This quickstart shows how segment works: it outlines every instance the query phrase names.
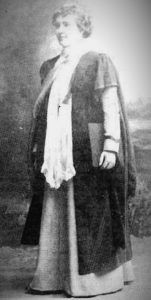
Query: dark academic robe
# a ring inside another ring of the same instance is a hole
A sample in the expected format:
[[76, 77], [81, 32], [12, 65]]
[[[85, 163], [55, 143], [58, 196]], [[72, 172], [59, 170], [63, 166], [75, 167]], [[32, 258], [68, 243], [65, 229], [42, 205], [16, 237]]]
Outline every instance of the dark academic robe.
[[[130, 196], [134, 196], [136, 187], [135, 162], [129, 132], [120, 84], [117, 73], [113, 64], [107, 55], [94, 52], [89, 52], [82, 56], [77, 66], [73, 77], [71, 90], [72, 94], [72, 125], [73, 147], [73, 158], [76, 175], [74, 178], [74, 192], [76, 219], [78, 250], [79, 274], [85, 274], [113, 269], [117, 266], [116, 254], [119, 249], [123, 249], [124, 255], [122, 261], [131, 259], [132, 254], [129, 235], [128, 220], [128, 204]], [[121, 130], [120, 149], [116, 159], [116, 164], [114, 168], [109, 170], [103, 170], [99, 167], [93, 167], [92, 162], [92, 153], [90, 141], [89, 126], [90, 123], [99, 123], [103, 124], [104, 119], [102, 105], [102, 97], [104, 89], [116, 85], [118, 93], [120, 110], [120, 120]], [[43, 161], [46, 129], [47, 121], [47, 109], [49, 90], [43, 101], [39, 114], [32, 124], [29, 145], [29, 168], [33, 190], [33, 196], [26, 222], [22, 238], [21, 243], [26, 244], [38, 244], [39, 238], [40, 222], [45, 180], [44, 176], [40, 172]], [[47, 61], [43, 64], [40, 70], [41, 80], [43, 82], [49, 71], [54, 65], [58, 58], [58, 57]], [[33, 147], [37, 143], [37, 151], [33, 154]]]

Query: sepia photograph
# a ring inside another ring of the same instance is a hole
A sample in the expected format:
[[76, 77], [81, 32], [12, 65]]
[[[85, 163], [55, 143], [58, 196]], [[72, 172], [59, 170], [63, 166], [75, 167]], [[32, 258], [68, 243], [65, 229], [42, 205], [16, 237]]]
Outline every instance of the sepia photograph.
[[151, 300], [151, 119], [151, 40], [150, 36], [151, 22], [151, 0], [43, 0], [0, 0], [0, 166], [0, 299], [30, 299], [95, 298], [101, 300]]

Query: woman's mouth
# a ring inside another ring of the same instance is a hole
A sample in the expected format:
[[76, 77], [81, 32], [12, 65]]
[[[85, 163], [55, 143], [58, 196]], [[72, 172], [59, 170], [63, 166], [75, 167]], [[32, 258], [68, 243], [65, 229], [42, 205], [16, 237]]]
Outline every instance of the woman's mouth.
[[66, 35], [62, 35], [62, 34], [57, 37], [59, 38], [57, 39], [62, 40], [66, 39]]

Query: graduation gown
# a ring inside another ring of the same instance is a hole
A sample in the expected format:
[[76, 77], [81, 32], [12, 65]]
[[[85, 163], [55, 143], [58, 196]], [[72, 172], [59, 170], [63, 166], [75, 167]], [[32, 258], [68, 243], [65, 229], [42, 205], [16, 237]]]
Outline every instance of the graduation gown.
[[[129, 233], [128, 218], [128, 204], [130, 196], [134, 196], [136, 185], [135, 162], [125, 110], [121, 88], [117, 72], [111, 60], [107, 55], [94, 52], [88, 52], [82, 56], [75, 70], [71, 88], [72, 96], [72, 126], [73, 148], [73, 158], [76, 175], [73, 179], [74, 185], [74, 195], [76, 218], [77, 237], [78, 249], [79, 274], [85, 274], [98, 272], [104, 269], [107, 271], [116, 268], [116, 254], [119, 249], [124, 249], [124, 260], [130, 260], [132, 255]], [[40, 111], [36, 119], [33, 120], [31, 130], [29, 144], [29, 168], [33, 190], [33, 196], [26, 222], [21, 242], [23, 244], [38, 244], [43, 195], [44, 191], [45, 177], [40, 173], [43, 160], [46, 129], [47, 109], [49, 90], [43, 100]], [[92, 151], [90, 138], [89, 125], [93, 123], [98, 123], [103, 125], [104, 119], [101, 99], [104, 89], [116, 85], [119, 99], [121, 132], [120, 145], [120, 149], [116, 159], [116, 164], [114, 168], [109, 170], [102, 170], [98, 167], [93, 167], [92, 158]], [[45, 62], [40, 69], [41, 79], [43, 81], [51, 68], [52, 68], [59, 57], [56, 57]], [[36, 152], [32, 151], [36, 143]]]

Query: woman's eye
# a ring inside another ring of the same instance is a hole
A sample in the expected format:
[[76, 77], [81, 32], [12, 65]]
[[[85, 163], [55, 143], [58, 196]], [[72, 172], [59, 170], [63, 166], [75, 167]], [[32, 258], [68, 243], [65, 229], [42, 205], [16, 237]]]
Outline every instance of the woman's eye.
[[60, 26], [60, 23], [55, 23], [55, 27], [57, 30]]
[[63, 22], [64, 27], [68, 27], [69, 25], [69, 23], [67, 22]]

